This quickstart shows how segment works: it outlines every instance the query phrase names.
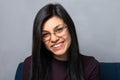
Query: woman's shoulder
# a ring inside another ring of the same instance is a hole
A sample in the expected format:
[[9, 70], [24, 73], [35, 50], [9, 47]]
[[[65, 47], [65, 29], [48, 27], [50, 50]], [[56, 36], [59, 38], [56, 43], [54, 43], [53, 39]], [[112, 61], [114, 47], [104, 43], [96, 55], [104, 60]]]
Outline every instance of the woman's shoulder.
[[32, 57], [30, 56], [29, 56], [26, 58], [25, 59], [23, 63], [23, 69], [26, 69], [24, 70], [29, 69], [30, 69], [32, 61]]
[[86, 78], [90, 80], [99, 80], [100, 69], [100, 65], [97, 59], [94, 58], [96, 57], [91, 56], [81, 55], [83, 67]]
[[81, 55], [83, 67], [86, 69], [91, 68], [99, 67], [99, 63], [97, 59], [94, 57], [93, 56]]
[[98, 60], [96, 59], [94, 58], [96, 57], [84, 55], [81, 55], [82, 60], [83, 64], [89, 64], [94, 63], [95, 64], [99, 64]]
[[29, 57], [25, 58], [24, 62], [31, 62], [32, 56], [27, 56]]
[[30, 56], [26, 58], [23, 63], [23, 69], [22, 76], [22, 80], [30, 80], [31, 65], [32, 57]]

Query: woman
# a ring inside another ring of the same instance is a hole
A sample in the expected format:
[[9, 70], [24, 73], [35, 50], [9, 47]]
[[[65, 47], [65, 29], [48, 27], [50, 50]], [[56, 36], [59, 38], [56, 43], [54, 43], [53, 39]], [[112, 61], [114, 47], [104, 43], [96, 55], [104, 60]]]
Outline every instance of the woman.
[[36, 16], [34, 23], [33, 32], [33, 43], [32, 56], [27, 58], [24, 62], [23, 71], [23, 80], [99, 80], [99, 65], [98, 61], [94, 59], [95, 58], [89, 56], [85, 56], [81, 54], [80, 53], [78, 45], [78, 41], [77, 38], [74, 24], [71, 18], [64, 8], [59, 4], [48, 4], [41, 9], [40, 10]]

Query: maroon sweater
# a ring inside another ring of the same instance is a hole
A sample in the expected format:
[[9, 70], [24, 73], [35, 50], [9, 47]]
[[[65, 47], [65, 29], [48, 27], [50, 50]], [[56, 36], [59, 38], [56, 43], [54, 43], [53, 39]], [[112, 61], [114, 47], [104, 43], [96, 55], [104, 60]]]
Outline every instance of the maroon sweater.
[[[83, 56], [82, 54], [83, 65], [83, 69], [86, 79], [87, 80], [100, 80], [100, 69], [99, 71], [100, 67], [98, 61], [93, 57], [87, 56]], [[67, 80], [67, 76], [66, 71], [67, 73], [66, 69], [67, 71], [67, 61], [59, 61], [55, 59], [54, 59], [52, 63], [52, 67], [53, 73], [52, 71], [53, 79], [54, 80]], [[31, 60], [31, 56], [27, 58], [26, 58], [24, 62], [23, 69], [22, 80], [30, 80], [30, 74]]]

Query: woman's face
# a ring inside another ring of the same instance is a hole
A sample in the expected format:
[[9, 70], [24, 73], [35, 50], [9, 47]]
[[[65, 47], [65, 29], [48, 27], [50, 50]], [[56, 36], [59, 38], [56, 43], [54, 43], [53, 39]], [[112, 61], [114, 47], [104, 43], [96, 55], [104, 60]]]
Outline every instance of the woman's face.
[[53, 57], [59, 60], [67, 60], [68, 58], [68, 51], [67, 53], [69, 46], [70, 48], [71, 41], [71, 37], [69, 32], [68, 29], [67, 25], [66, 25], [62, 19], [56, 16], [53, 16], [53, 17], [49, 19], [44, 23], [42, 33], [43, 42], [44, 42], [47, 49], [53, 53]]

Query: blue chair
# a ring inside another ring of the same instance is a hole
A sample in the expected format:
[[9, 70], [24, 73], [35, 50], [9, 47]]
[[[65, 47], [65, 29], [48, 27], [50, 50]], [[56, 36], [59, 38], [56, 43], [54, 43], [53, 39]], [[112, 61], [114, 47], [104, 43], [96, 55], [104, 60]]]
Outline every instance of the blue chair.
[[[120, 63], [107, 63], [101, 62], [100, 65], [100, 77], [101, 79], [99, 80], [120, 80]], [[22, 73], [23, 63], [20, 63], [18, 66], [17, 70], [16, 71], [15, 80], [22, 80]]]
[[22, 80], [22, 75], [23, 63], [21, 62], [18, 66], [18, 67], [16, 71], [15, 80]]
[[101, 74], [100, 72], [101, 78], [100, 76], [101, 80], [120, 80], [120, 63], [100, 63], [100, 70]]

